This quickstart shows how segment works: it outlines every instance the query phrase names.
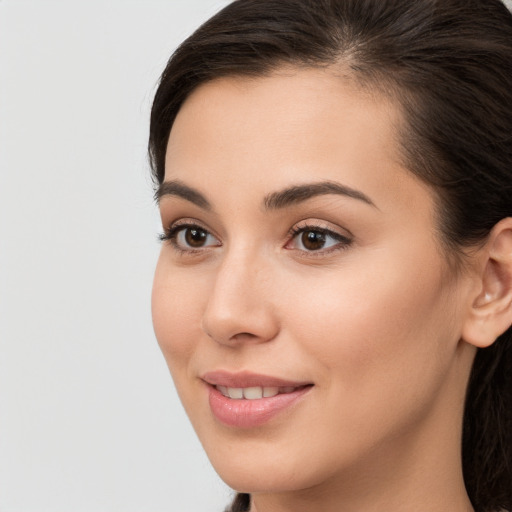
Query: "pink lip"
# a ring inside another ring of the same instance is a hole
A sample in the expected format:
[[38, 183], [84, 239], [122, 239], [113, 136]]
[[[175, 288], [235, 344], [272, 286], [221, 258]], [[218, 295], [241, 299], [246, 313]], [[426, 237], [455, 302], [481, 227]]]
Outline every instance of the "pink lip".
[[[202, 378], [207, 384], [210, 409], [218, 421], [228, 426], [240, 428], [254, 428], [262, 425], [300, 400], [312, 387], [311, 383], [291, 381], [273, 377], [260, 375], [244, 372], [232, 374], [227, 372], [220, 371], [205, 374]], [[264, 387], [295, 387], [294, 391], [254, 400], [238, 399], [232, 399], [224, 396], [215, 386], [222, 386], [236, 388], [241, 388], [257, 386]]]
[[242, 372], [233, 373], [220, 370], [222, 371], [207, 372], [202, 376], [202, 380], [211, 385], [216, 386], [223, 386], [235, 388], [241, 388], [257, 386], [266, 387], [299, 387], [312, 384], [311, 382], [303, 381], [294, 381], [270, 376], [262, 375], [244, 371]]

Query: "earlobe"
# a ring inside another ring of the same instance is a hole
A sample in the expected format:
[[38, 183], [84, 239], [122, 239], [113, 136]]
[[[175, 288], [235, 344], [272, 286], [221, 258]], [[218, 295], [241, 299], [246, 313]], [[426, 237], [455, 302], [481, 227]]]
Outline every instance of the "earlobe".
[[479, 348], [488, 347], [512, 325], [512, 218], [506, 218], [494, 226], [485, 245], [478, 253], [481, 253], [478, 292], [472, 301], [469, 314], [464, 325], [462, 336], [463, 340]]

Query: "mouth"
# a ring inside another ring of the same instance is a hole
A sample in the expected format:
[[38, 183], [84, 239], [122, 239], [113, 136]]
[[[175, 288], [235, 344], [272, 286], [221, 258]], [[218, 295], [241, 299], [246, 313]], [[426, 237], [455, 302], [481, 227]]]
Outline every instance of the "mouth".
[[218, 388], [237, 389], [243, 389], [260, 388], [274, 394], [278, 394], [282, 389], [282, 392], [290, 392], [290, 390], [309, 385], [313, 382], [301, 380], [293, 380], [245, 371], [235, 372], [231, 372], [223, 370], [218, 370], [205, 373], [200, 378], [208, 384]]
[[233, 373], [219, 371], [205, 374], [201, 377], [208, 389], [210, 409], [213, 415], [218, 421], [226, 426], [245, 429], [261, 426], [277, 416], [298, 406], [313, 387], [313, 383], [288, 380], [245, 372]]

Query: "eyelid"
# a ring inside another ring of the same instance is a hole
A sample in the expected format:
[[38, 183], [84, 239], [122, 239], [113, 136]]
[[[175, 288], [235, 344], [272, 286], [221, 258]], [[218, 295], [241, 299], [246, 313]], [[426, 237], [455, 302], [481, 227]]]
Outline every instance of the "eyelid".
[[164, 231], [164, 235], [181, 228], [188, 227], [197, 227], [202, 229], [216, 237], [214, 238], [219, 238], [214, 232], [201, 221], [195, 218], [191, 217], [186, 217], [184, 218], [180, 218], [168, 223], [164, 223]]
[[322, 231], [336, 236], [345, 239], [354, 239], [354, 236], [351, 231], [344, 227], [338, 226], [328, 221], [311, 218], [309, 218], [298, 222], [291, 227], [288, 234], [291, 235], [300, 231], [303, 231], [308, 229]]

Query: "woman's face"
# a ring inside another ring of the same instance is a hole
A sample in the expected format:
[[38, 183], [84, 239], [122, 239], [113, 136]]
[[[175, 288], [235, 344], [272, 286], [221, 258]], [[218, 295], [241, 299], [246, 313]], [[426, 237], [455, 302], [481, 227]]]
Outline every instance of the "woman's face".
[[217, 472], [235, 489], [251, 492], [310, 488], [379, 464], [382, 472], [421, 459], [426, 465], [432, 452], [458, 441], [463, 397], [471, 359], [468, 347], [460, 340], [469, 283], [449, 270], [437, 237], [431, 190], [402, 167], [396, 135], [401, 120], [397, 108], [383, 98], [367, 95], [327, 70], [285, 70], [259, 79], [225, 78], [199, 87], [184, 104], [173, 126], [167, 150], [165, 181], [159, 193], [162, 223], [168, 239], [163, 243], [155, 277], [152, 303], [155, 332], [188, 415]]

